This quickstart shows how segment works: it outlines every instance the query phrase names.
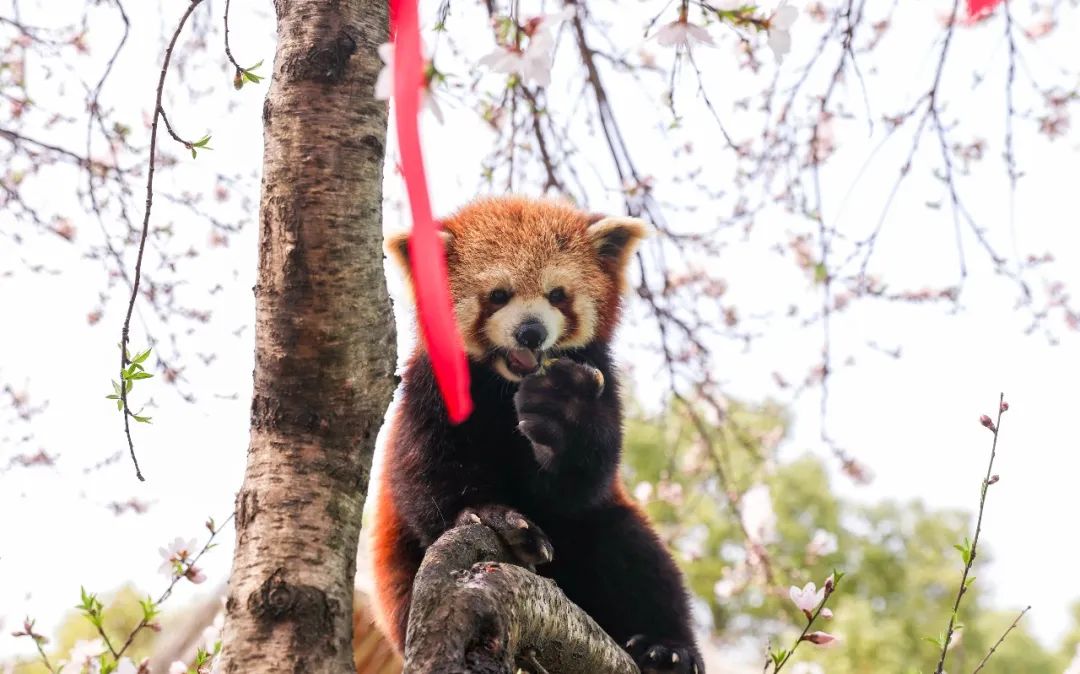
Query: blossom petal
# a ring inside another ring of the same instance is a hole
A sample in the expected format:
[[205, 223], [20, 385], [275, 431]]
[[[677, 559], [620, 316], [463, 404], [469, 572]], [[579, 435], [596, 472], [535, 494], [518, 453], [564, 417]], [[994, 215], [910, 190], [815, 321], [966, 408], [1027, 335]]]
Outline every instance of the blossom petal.
[[704, 27], [694, 24], [687, 23], [687, 29], [688, 35], [700, 43], [708, 45], [713, 45], [715, 44], [711, 35]]
[[784, 4], [777, 9], [770, 20], [770, 26], [783, 31], [789, 30], [798, 17], [799, 13], [798, 9], [792, 6]]

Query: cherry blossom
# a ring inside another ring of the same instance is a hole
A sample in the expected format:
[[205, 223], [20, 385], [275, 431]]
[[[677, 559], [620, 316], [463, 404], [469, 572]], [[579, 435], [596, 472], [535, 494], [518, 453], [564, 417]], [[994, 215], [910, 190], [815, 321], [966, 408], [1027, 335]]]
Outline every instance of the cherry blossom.
[[768, 37], [767, 44], [773, 52], [778, 62], [782, 62], [783, 58], [791, 50], [791, 40], [790, 29], [798, 16], [798, 10], [794, 7], [787, 5], [785, 1], [780, 4], [768, 20]]
[[70, 649], [67, 662], [60, 667], [59, 674], [82, 674], [87, 671], [93, 674], [100, 669], [100, 656], [105, 650], [104, 642], [100, 639], [79, 640]]
[[170, 665], [168, 670], [168, 674], [186, 674], [188, 668], [186, 664], [182, 661], [177, 660]]
[[113, 670], [114, 674], [139, 674], [140, 669], [130, 658], [122, 657], [117, 663], [116, 669]]
[[521, 32], [529, 39], [527, 45], [523, 48], [518, 45], [497, 45], [495, 49], [477, 62], [495, 72], [519, 76], [524, 82], [533, 81], [542, 86], [550, 85], [554, 54], [554, 38], [551, 32], [552, 26], [573, 16], [574, 7], [570, 6], [560, 13], [534, 17], [527, 21]]
[[819, 529], [814, 532], [811, 540], [807, 545], [806, 551], [808, 555], [817, 556], [828, 556], [838, 551], [838, 543], [836, 535], [823, 529]]
[[776, 539], [776, 533], [777, 518], [772, 506], [771, 494], [768, 485], [758, 484], [747, 490], [739, 500], [742, 523], [752, 543], [768, 543]]
[[191, 566], [185, 571], [184, 575], [188, 580], [194, 584], [200, 584], [206, 580], [206, 575], [202, 570], [195, 566]]
[[825, 595], [825, 588], [817, 589], [815, 582], [808, 582], [802, 589], [795, 586], [790, 586], [789, 595], [794, 604], [809, 618], [824, 599]]
[[[374, 91], [374, 95], [377, 100], [389, 100], [393, 97], [394, 83], [393, 73], [394, 69], [394, 46], [392, 42], [382, 43], [378, 48], [378, 54], [384, 65], [377, 77]], [[421, 93], [422, 105], [431, 112], [440, 125], [444, 120], [442, 112], [431, 89], [431, 83], [435, 78], [429, 74], [435, 73], [428, 61], [429, 76], [425, 78], [425, 87]]]
[[688, 21], [687, 16], [684, 11], [677, 20], [665, 25], [658, 30], [655, 36], [659, 45], [667, 47], [674, 46], [678, 49], [689, 49], [695, 43], [712, 46], [715, 44], [713, 38], [704, 27]]
[[197, 543], [195, 539], [191, 539], [186, 541], [178, 536], [168, 547], [159, 548], [159, 552], [164, 560], [159, 568], [159, 572], [171, 577], [175, 577], [182, 574], [178, 572], [178, 567], [187, 563], [197, 550]]

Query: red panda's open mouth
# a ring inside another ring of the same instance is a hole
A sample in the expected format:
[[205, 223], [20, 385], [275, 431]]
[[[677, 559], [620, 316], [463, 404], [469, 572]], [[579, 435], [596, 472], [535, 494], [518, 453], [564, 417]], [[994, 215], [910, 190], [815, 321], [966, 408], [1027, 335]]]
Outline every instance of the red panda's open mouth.
[[508, 369], [514, 374], [518, 376], [524, 377], [534, 373], [540, 368], [540, 352], [522, 348], [515, 348], [506, 352], [505, 358]]

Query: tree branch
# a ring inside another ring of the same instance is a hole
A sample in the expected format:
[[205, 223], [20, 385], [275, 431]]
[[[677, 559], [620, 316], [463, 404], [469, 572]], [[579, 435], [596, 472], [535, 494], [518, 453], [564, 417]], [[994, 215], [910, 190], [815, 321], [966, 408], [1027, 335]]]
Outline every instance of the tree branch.
[[546, 671], [563, 674], [594, 673], [632, 674], [639, 671], [627, 655], [585, 612], [568, 600], [553, 582], [507, 562], [510, 556], [494, 532], [481, 524], [450, 529], [429, 548], [414, 583], [405, 650], [404, 674], [509, 673], [520, 667], [535, 674]]

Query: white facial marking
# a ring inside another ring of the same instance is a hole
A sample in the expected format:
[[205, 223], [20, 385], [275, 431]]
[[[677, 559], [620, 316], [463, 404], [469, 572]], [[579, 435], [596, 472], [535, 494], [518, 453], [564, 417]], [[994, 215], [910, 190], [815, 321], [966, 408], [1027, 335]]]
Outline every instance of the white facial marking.
[[479, 358], [483, 357], [485, 351], [478, 341], [478, 336], [475, 332], [476, 321], [480, 313], [480, 306], [477, 299], [471, 297], [455, 301], [455, 313], [459, 329], [462, 335], [466, 350], [469, 355]]
[[546, 338], [539, 348], [543, 350], [550, 349], [561, 335], [565, 325], [565, 319], [561, 312], [552, 306], [546, 299], [541, 297], [525, 299], [514, 297], [508, 304], [498, 310], [486, 321], [484, 332], [490, 343], [503, 348], [516, 348], [518, 345], [514, 334], [518, 327], [528, 318], [536, 319], [544, 325], [548, 333]]
[[596, 307], [591, 297], [583, 294], [575, 294], [572, 303], [572, 308], [577, 320], [577, 328], [575, 334], [567, 336], [559, 345], [568, 348], [582, 347], [591, 342], [595, 334], [597, 319]]

